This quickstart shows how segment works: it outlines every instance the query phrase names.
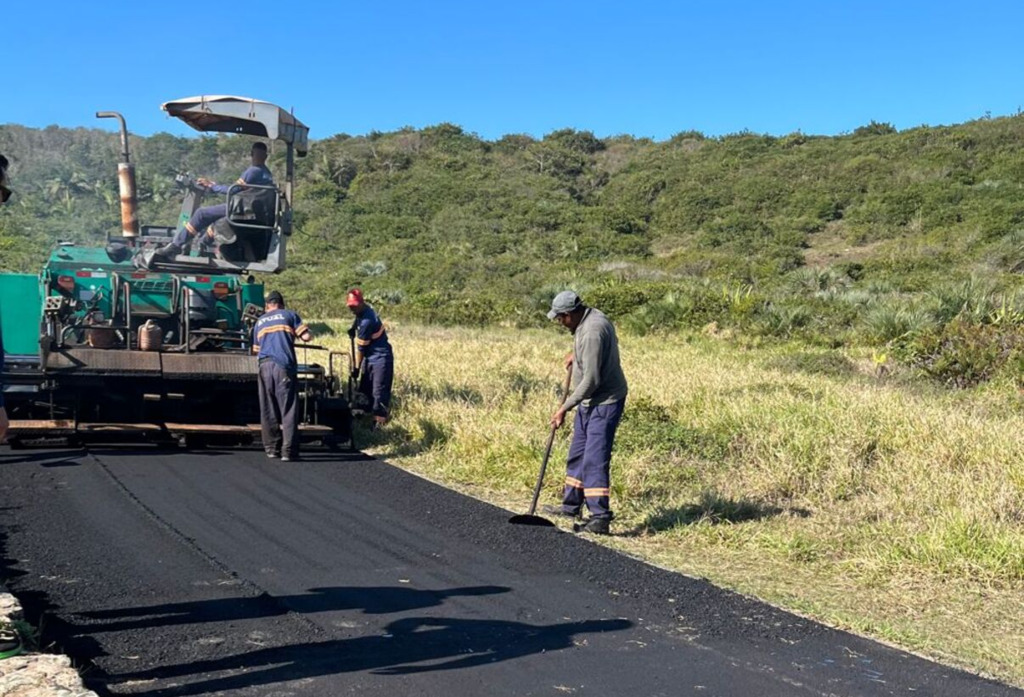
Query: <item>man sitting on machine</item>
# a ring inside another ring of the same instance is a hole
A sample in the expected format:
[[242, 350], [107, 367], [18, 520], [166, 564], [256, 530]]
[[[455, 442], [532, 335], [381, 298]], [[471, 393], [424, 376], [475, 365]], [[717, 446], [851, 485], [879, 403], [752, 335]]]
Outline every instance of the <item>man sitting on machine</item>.
[[[198, 250], [201, 255], [207, 254], [216, 240], [213, 224], [228, 216], [228, 203], [202, 207], [196, 210], [185, 225], [177, 230], [171, 242], [157, 250], [154, 257], [169, 260], [182, 253], [194, 237], [199, 236]], [[270, 187], [274, 185], [273, 176], [265, 164], [268, 156], [267, 146], [261, 142], [255, 142], [251, 150], [252, 164], [243, 173], [234, 186], [222, 185], [201, 177], [197, 180], [200, 185], [217, 194], [227, 194], [233, 186], [244, 189], [248, 186]]]

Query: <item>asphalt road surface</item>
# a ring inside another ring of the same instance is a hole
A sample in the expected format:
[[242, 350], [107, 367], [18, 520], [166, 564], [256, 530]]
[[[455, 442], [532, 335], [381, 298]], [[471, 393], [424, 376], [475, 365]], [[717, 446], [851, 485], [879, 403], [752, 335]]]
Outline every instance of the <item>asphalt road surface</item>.
[[252, 451], [179, 452], [93, 448], [82, 452], [0, 451], [0, 571], [33, 620], [42, 618], [43, 638], [84, 666], [87, 684], [102, 695], [428, 695], [777, 696], [810, 695], [1024, 695], [1016, 690], [822, 626], [695, 580], [644, 565], [572, 534], [507, 524], [509, 513], [446, 490], [376, 460], [314, 452], [302, 463], [284, 464]]

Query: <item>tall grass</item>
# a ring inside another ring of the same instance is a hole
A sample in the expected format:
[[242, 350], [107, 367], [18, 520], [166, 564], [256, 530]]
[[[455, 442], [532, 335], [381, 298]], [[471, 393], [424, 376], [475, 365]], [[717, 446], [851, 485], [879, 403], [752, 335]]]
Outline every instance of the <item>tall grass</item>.
[[[1024, 402], [1012, 389], [945, 390], [933, 384], [879, 380], [869, 355], [793, 346], [750, 348], [695, 333], [665, 337], [622, 335], [620, 347], [631, 391], [613, 459], [613, 499], [619, 535], [607, 542], [664, 564], [852, 628], [1024, 684], [1024, 638], [1019, 631], [1020, 594], [1024, 589]], [[571, 339], [557, 330], [448, 329], [401, 326], [390, 330], [397, 352], [396, 417], [391, 427], [373, 438], [371, 451], [403, 466], [518, 511], [525, 505], [539, 464], [549, 415], [555, 410], [561, 374], [559, 365]], [[547, 501], [556, 502], [562, 477], [552, 474], [543, 492]], [[569, 429], [560, 431], [553, 462], [565, 462]]]

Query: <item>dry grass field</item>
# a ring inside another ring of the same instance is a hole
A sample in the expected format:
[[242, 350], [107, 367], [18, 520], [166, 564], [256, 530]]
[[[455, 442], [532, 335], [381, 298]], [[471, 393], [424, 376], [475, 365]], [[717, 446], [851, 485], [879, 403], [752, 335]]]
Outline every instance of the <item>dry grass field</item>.
[[[838, 626], [1024, 686], [1024, 401], [1012, 386], [995, 384], [975, 391], [949, 391], [895, 372], [880, 377], [873, 356], [799, 346], [755, 346], [707, 333], [667, 337], [621, 336], [622, 356], [631, 391], [613, 458], [614, 537], [601, 541], [628, 553]], [[409, 470], [519, 513], [527, 508], [561, 381], [560, 360], [572, 341], [562, 330], [464, 329], [394, 325], [389, 332], [396, 351], [395, 419], [383, 432], [363, 435], [369, 452]], [[561, 430], [541, 501], [556, 503], [561, 486], [570, 430]], [[327, 322], [336, 333], [324, 342], [347, 351], [346, 324]]]

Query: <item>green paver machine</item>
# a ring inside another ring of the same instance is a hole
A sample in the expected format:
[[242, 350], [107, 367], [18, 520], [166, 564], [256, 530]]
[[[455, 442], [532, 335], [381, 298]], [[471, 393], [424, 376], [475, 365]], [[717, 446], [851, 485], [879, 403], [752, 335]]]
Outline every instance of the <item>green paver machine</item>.
[[[120, 120], [121, 157], [118, 169], [123, 235], [99, 249], [58, 243], [39, 275], [0, 274], [0, 302], [6, 364], [3, 381], [13, 444], [53, 440], [176, 440], [184, 444], [211, 442], [247, 443], [259, 439], [256, 359], [252, 354], [251, 327], [263, 310], [264, 286], [253, 279], [252, 272], [275, 273], [284, 269], [287, 238], [292, 232], [291, 211], [295, 156], [305, 156], [309, 129], [291, 114], [268, 102], [238, 97], [219, 96], [182, 99], [163, 104], [162, 109], [198, 130], [250, 135], [284, 142], [286, 149], [285, 185], [258, 192], [266, 203], [260, 216], [239, 201], [250, 187], [231, 187], [226, 196], [228, 216], [217, 224], [219, 246], [216, 255], [161, 258], [153, 252], [172, 238], [177, 226], [139, 226], [125, 120], [117, 112], [98, 112], [97, 117]], [[351, 412], [344, 394], [346, 354], [298, 343], [300, 436], [333, 445], [351, 442]], [[176, 179], [185, 192], [179, 225], [183, 225], [209, 193], [185, 174]]]

